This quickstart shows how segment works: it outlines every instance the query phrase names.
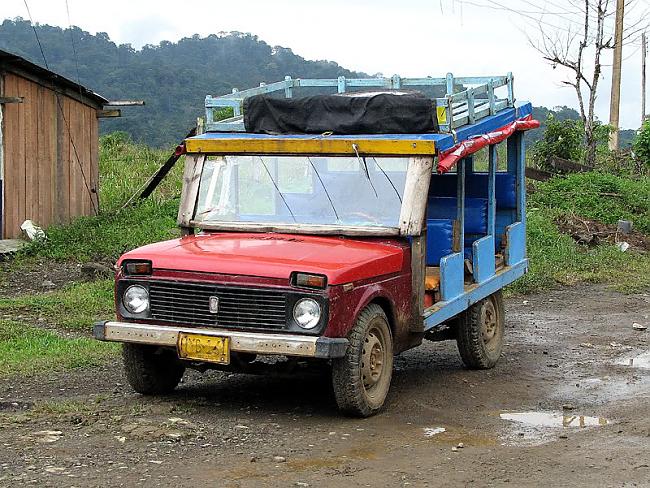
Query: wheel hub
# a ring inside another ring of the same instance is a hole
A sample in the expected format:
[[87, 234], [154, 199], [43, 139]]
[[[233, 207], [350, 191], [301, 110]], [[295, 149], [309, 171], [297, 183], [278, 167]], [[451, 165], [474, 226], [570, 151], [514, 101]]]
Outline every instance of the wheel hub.
[[487, 301], [481, 312], [481, 330], [483, 339], [485, 343], [490, 342], [495, 336], [497, 328], [497, 315], [494, 306], [491, 301]]
[[367, 390], [377, 384], [382, 375], [384, 360], [384, 348], [379, 337], [375, 331], [370, 331], [367, 336], [364, 342], [362, 358], [362, 366], [361, 370], [364, 386]]

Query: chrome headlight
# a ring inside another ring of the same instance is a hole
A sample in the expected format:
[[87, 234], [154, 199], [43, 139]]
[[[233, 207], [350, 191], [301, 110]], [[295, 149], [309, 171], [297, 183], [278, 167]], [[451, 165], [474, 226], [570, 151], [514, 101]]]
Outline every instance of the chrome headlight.
[[133, 314], [139, 314], [149, 310], [149, 295], [147, 290], [145, 287], [138, 285], [133, 285], [128, 287], [124, 293], [122, 300], [123, 304], [127, 311]]
[[318, 325], [321, 315], [321, 308], [318, 302], [310, 298], [304, 298], [295, 303], [293, 314], [294, 319], [299, 326], [305, 329], [312, 329]]

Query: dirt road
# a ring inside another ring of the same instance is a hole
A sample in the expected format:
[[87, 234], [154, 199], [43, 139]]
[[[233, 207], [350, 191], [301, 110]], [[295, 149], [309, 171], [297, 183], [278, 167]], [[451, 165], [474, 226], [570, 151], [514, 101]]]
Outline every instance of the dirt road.
[[174, 395], [154, 400], [131, 393], [117, 364], [104, 369], [23, 380], [14, 378], [0, 381], [0, 486], [195, 486], [253, 487], [280, 486], [344, 487], [357, 486], [650, 486], [650, 331], [633, 330], [632, 323], [650, 325], [650, 294], [623, 295], [592, 285], [507, 301], [508, 324], [505, 354], [497, 368], [490, 371], [468, 371], [462, 367], [454, 343], [428, 343], [397, 358], [393, 386], [384, 412], [366, 420], [343, 418], [337, 414], [327, 380], [309, 371], [298, 371], [284, 377], [236, 376], [220, 373], [190, 373]]

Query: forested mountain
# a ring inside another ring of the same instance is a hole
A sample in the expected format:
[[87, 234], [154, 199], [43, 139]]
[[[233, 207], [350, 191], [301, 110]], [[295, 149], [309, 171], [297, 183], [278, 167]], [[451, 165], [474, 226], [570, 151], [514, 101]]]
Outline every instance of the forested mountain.
[[[197, 35], [174, 42], [164, 41], [155, 46], [148, 45], [137, 51], [129, 44], [117, 45], [104, 33], [91, 34], [75, 26], [69, 29], [37, 24], [36, 28], [50, 69], [95, 91], [109, 99], [142, 99], [147, 103], [144, 107], [124, 108], [120, 119], [104, 119], [100, 125], [103, 133], [119, 130], [127, 131], [134, 140], [157, 146], [168, 146], [177, 143], [196, 122], [196, 117], [204, 113], [203, 105], [206, 94], [218, 95], [230, 92], [233, 87], [243, 89], [283, 79], [287, 75], [306, 78], [364, 77], [366, 74], [348, 70], [331, 61], [309, 61], [293, 53], [291, 49], [277, 46], [273, 47], [253, 35], [238, 32], [222, 33], [202, 38]], [[40, 65], [44, 63], [30, 22], [19, 18], [14, 20], [5, 20], [0, 26], [0, 49], [14, 53]], [[552, 110], [557, 118], [578, 118], [578, 113], [571, 108], [559, 107]], [[535, 107], [534, 115], [543, 123], [550, 111], [544, 107]], [[541, 137], [541, 129], [527, 133], [527, 140], [531, 142]], [[628, 139], [634, 131], [623, 131], [621, 139]]]
[[[109, 99], [140, 99], [146, 101], [146, 106], [122, 110], [123, 118], [102, 120], [102, 132], [125, 130], [135, 139], [156, 146], [173, 144], [179, 141], [196, 122], [196, 117], [204, 112], [203, 105], [206, 94], [218, 95], [230, 92], [234, 86], [241, 89], [256, 86], [261, 82], [279, 81], [288, 75], [296, 77], [331, 78], [365, 75], [344, 69], [334, 62], [305, 60], [287, 48], [270, 46], [253, 35], [235, 32], [202, 38], [197, 35], [174, 43], [165, 41], [156, 46], [148, 45], [137, 51], [129, 44], [117, 45], [104, 33], [91, 34], [76, 27], [69, 29], [36, 24], [36, 28], [50, 69], [95, 91]], [[20, 19], [4, 21], [0, 26], [0, 49], [14, 53], [40, 65], [44, 64], [30, 22]]]

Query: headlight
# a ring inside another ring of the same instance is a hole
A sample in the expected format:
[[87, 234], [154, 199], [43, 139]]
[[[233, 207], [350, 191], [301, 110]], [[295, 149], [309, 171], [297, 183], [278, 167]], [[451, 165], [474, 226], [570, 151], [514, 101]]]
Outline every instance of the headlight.
[[321, 309], [319, 303], [310, 298], [303, 298], [296, 303], [293, 310], [293, 315], [294, 319], [299, 326], [305, 329], [313, 329], [319, 322], [321, 314]]
[[145, 312], [149, 307], [149, 295], [147, 289], [139, 285], [132, 285], [127, 288], [123, 296], [123, 303], [125, 308], [132, 314], [139, 314]]

